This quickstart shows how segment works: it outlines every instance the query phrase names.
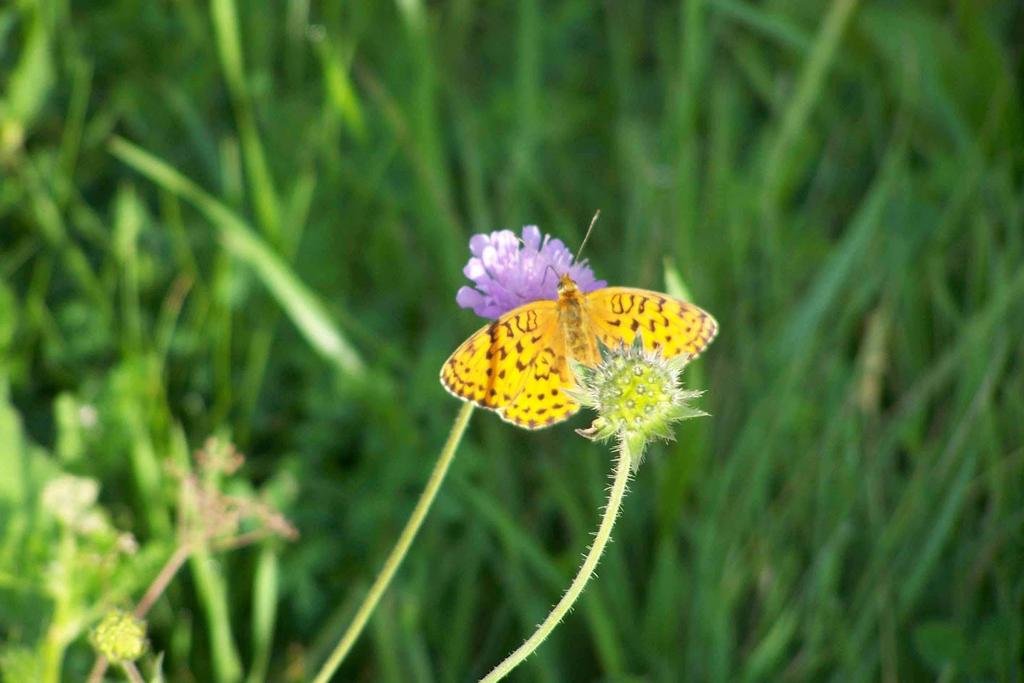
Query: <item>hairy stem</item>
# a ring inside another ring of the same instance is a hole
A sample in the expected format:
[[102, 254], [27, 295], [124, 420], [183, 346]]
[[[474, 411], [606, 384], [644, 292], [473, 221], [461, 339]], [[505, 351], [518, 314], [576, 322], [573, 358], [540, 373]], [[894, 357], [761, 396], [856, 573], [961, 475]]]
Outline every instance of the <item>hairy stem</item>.
[[627, 445], [623, 442], [615, 468], [613, 482], [597, 534], [578, 572], [565, 594], [535, 631], [533, 635], [482, 679], [480, 683], [493, 683], [500, 680], [506, 676], [536, 650], [539, 645], [546, 639], [574, 605], [592, 576], [608, 542], [621, 505], [631, 471], [632, 456]]
[[312, 683], [326, 683], [339, 667], [361, 633], [404, 558], [429, 510], [452, 461], [474, 408], [474, 404], [466, 402], [457, 415], [448, 439], [437, 461], [426, 485], [403, 530], [350, 624]]

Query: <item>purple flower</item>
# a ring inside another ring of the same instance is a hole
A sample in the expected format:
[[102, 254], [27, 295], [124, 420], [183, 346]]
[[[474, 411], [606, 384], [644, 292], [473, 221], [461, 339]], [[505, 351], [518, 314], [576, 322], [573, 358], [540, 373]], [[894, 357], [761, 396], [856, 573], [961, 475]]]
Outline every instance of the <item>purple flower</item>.
[[475, 287], [464, 286], [458, 291], [456, 299], [460, 307], [473, 309], [475, 313], [485, 318], [494, 319], [528, 302], [545, 299], [556, 300], [559, 276], [567, 272], [584, 293], [605, 287], [606, 281], [597, 281], [585, 260], [575, 264], [573, 255], [561, 240], [541, 235], [538, 226], [524, 226], [521, 242], [510, 229], [472, 236], [469, 244], [472, 255], [463, 272], [473, 282]]

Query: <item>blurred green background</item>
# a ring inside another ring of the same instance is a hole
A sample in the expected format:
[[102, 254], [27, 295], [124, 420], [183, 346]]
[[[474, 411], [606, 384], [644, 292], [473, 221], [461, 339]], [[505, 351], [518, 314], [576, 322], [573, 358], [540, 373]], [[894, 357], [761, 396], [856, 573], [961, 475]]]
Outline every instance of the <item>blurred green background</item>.
[[[87, 632], [110, 605], [131, 606], [174, 548], [177, 489], [166, 463], [182, 463], [212, 435], [234, 443], [248, 461], [221, 489], [274, 502], [302, 532], [295, 542], [273, 541], [187, 563], [149, 617], [151, 645], [170, 681], [299, 680], [313, 671], [348, 621], [410, 511], [460, 405], [436, 381], [441, 362], [481, 321], [454, 304], [472, 233], [532, 223], [576, 246], [595, 208], [603, 213], [586, 251], [599, 278], [661, 290], [673, 269], [722, 326], [718, 341], [683, 376], [712, 417], [681, 424], [674, 444], [654, 447], [632, 486], [610, 550], [575, 613], [515, 675], [514, 681], [1024, 681], [1024, 41], [1024, 5], [1017, 1], [753, 0], [371, 3], [14, 0], [0, 8], [0, 673], [4, 681], [82, 681], [94, 660]], [[537, 434], [522, 431], [477, 411], [439, 498], [397, 579], [335, 681], [474, 681], [531, 632], [568, 583], [596, 525], [612, 454], [572, 433], [588, 416]], [[108, 527], [135, 534], [135, 553], [111, 549], [110, 536], [68, 530], [42, 495], [62, 473], [95, 480]]]

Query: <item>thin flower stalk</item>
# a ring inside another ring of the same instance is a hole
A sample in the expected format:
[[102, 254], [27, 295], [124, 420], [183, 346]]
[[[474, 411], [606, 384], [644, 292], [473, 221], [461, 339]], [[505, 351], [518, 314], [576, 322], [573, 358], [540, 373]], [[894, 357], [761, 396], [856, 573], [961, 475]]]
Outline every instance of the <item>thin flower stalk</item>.
[[575, 577], [563, 596], [531, 636], [481, 680], [481, 683], [493, 683], [502, 679], [520, 664], [544, 642], [575, 604], [594, 573], [600, 559], [611, 537], [612, 530], [616, 521], [632, 470], [632, 457], [628, 447], [624, 446], [619, 452], [616, 462], [613, 481], [603, 515], [595, 538]]
[[438, 492], [456, 452], [474, 408], [474, 404], [466, 402], [462, 407], [456, 418], [448, 439], [437, 461], [425, 487], [396, 543], [340, 640], [314, 679], [314, 683], [326, 683], [337, 670], [360, 635], [407, 553], [421, 526]]

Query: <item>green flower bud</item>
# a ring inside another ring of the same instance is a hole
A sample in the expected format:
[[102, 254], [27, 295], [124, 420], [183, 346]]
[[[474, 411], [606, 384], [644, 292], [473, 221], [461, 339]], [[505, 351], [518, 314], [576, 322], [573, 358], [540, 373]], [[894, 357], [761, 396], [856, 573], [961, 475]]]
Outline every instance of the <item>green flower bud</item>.
[[117, 610], [107, 614], [93, 630], [91, 635], [91, 639], [95, 649], [112, 663], [117, 664], [138, 659], [145, 651], [147, 646], [145, 622], [125, 611]]
[[682, 390], [678, 377], [689, 359], [685, 355], [666, 360], [659, 352], [645, 352], [639, 334], [631, 346], [610, 350], [599, 344], [602, 362], [592, 369], [576, 363], [577, 388], [567, 392], [583, 405], [593, 409], [599, 414], [589, 429], [576, 431], [581, 435], [598, 441], [617, 436], [620, 446], [628, 447], [632, 457], [634, 469], [640, 464], [646, 443], [655, 438], [672, 440], [671, 424], [678, 420], [707, 415], [687, 403], [703, 392]]

